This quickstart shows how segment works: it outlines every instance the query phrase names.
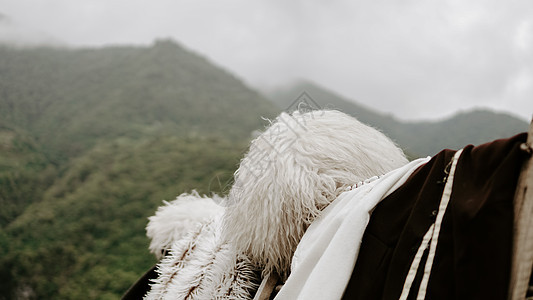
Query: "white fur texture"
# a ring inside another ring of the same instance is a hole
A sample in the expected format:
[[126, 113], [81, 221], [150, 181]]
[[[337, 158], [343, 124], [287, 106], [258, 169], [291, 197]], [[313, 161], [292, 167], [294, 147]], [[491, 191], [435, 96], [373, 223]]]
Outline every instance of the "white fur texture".
[[246, 254], [265, 274], [275, 270], [285, 279], [290, 271], [291, 258], [305, 230], [327, 205], [349, 186], [373, 176], [382, 174], [402, 166], [408, 162], [403, 153], [390, 139], [380, 132], [341, 112], [330, 110], [303, 113], [295, 112], [291, 115], [283, 113], [259, 136], [252, 142], [249, 150], [242, 160], [238, 169], [235, 173], [235, 181], [229, 195], [224, 217], [224, 236], [238, 251]]
[[170, 254], [164, 257], [155, 270], [160, 274], [153, 282], [151, 289], [144, 299], [197, 299], [201, 300], [212, 299], [251, 299], [260, 284], [260, 271], [248, 260], [246, 256], [237, 254], [234, 249], [220, 238], [220, 216], [213, 220], [201, 225], [173, 244], [170, 250]]
[[172, 243], [179, 240], [187, 233], [196, 227], [218, 215], [222, 214], [224, 208], [215, 203], [211, 198], [205, 197], [201, 197], [195, 190], [190, 194], [182, 194], [175, 200], [170, 202], [164, 201], [164, 206], [159, 207], [155, 215], [149, 218], [148, 224], [146, 228], [148, 237], [152, 240], [149, 247], [151, 252], [155, 254], [158, 259], [161, 258], [162, 254], [171, 247]]

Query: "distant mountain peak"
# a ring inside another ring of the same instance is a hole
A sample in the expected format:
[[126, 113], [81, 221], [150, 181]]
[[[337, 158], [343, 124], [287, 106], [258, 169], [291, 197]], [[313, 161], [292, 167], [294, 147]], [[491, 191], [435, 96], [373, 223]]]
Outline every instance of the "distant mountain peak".
[[528, 129], [526, 122], [508, 113], [495, 111], [487, 108], [479, 108], [463, 111], [443, 119], [427, 121], [401, 121], [390, 115], [376, 111], [356, 102], [343, 97], [336, 93], [308, 80], [297, 80], [291, 85], [282, 87], [278, 90], [267, 93], [267, 96], [283, 110], [305, 91], [320, 107], [333, 109], [337, 109], [355, 117], [362, 122], [378, 128], [383, 131], [401, 145], [412, 157], [428, 155], [432, 155], [445, 148], [459, 149], [469, 144], [477, 144], [490, 141], [495, 139], [508, 137]]
[[[0, 97], [0, 119], [34, 133], [44, 143], [55, 149], [64, 148], [74, 155], [82, 152], [102, 138], [114, 138], [118, 136], [140, 136], [157, 129], [161, 134], [184, 135], [191, 133], [202, 135], [219, 135], [237, 140], [248, 138], [251, 132], [263, 124], [261, 117], [273, 117], [276, 112], [274, 105], [229, 73], [193, 52], [185, 49], [172, 40], [159, 40], [149, 47], [138, 47], [130, 46], [89, 49], [73, 49], [39, 48], [29, 51], [0, 47], [0, 70], [6, 70], [0, 90], [6, 97]], [[62, 135], [56, 135], [57, 128], [62, 128]], [[18, 84], [20, 78], [24, 78], [24, 84]]]
[[173, 47], [182, 48], [177, 41], [176, 41], [171, 38], [158, 38], [160, 39], [155, 39], [154, 44], [153, 42], [154, 47]]

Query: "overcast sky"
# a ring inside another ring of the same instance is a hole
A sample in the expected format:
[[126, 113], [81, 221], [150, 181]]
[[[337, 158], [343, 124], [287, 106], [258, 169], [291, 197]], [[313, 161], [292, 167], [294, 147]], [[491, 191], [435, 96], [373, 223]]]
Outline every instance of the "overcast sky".
[[0, 0], [0, 40], [18, 38], [28, 41], [36, 38], [54, 40], [77, 46], [94, 46], [114, 44], [134, 44], [149, 45], [157, 38], [171, 38], [188, 48], [201, 54], [233, 73], [254, 87], [271, 88], [299, 79], [310, 80], [379, 111], [390, 113], [401, 119], [426, 119], [446, 117], [458, 111], [478, 107], [486, 107], [510, 112], [528, 121], [533, 113], [533, 0], [431, 0], [417, 1], [377, 0], [367, 1], [345, 0], [215, 0]]

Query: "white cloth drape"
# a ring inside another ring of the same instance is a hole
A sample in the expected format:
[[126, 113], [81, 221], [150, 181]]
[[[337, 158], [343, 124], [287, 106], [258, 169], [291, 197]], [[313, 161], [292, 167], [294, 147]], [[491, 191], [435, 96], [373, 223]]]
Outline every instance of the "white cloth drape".
[[320, 217], [315, 220], [306, 231], [295, 252], [291, 267], [291, 274], [275, 299], [280, 300], [307, 299], [319, 299], [324, 300], [341, 298], [351, 276], [358, 254], [362, 238], [372, 211], [379, 202], [403, 184], [416, 169], [430, 160], [430, 157], [414, 160], [402, 167], [361, 185], [350, 191], [344, 192], [325, 209]]

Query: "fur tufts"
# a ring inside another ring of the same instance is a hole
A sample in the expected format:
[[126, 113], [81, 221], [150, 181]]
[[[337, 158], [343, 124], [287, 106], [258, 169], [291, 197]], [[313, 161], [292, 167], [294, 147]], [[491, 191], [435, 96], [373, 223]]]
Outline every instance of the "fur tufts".
[[164, 201], [164, 206], [159, 207], [155, 215], [149, 218], [148, 224], [146, 228], [148, 237], [152, 240], [149, 247], [151, 252], [155, 254], [158, 259], [171, 247], [172, 243], [182, 238], [186, 233], [216, 216], [222, 214], [223, 208], [206, 196], [202, 197], [194, 190], [189, 194], [182, 194], [175, 200], [170, 202]]
[[228, 198], [223, 223], [224, 238], [240, 252], [246, 254], [256, 266], [264, 269], [264, 274], [275, 271], [284, 278], [289, 275], [291, 259], [296, 247], [307, 228], [326, 206], [351, 185], [376, 175], [380, 175], [404, 165], [408, 162], [402, 151], [382, 133], [341, 112], [328, 110], [303, 113], [296, 112], [292, 114], [282, 113], [263, 133], [253, 140], [249, 150], [242, 160], [238, 169], [235, 173], [235, 181]]
[[229, 245], [220, 238], [220, 215], [214, 219], [203, 224], [174, 243], [170, 250], [170, 254], [164, 257], [157, 267], [158, 278], [153, 281], [151, 289], [144, 299], [251, 299], [260, 284], [260, 271], [255, 268], [245, 256], [237, 254]]

